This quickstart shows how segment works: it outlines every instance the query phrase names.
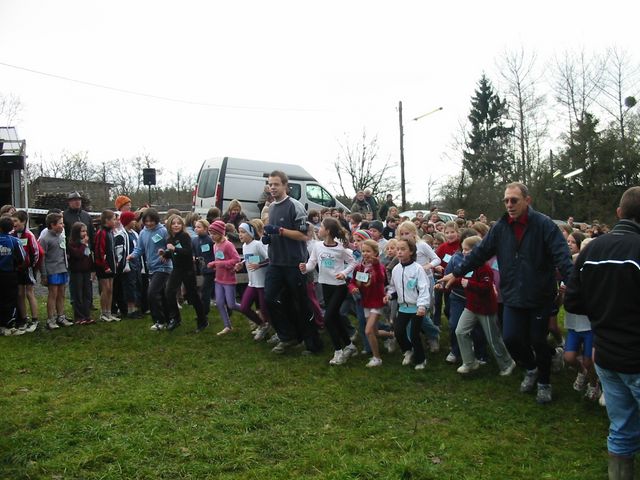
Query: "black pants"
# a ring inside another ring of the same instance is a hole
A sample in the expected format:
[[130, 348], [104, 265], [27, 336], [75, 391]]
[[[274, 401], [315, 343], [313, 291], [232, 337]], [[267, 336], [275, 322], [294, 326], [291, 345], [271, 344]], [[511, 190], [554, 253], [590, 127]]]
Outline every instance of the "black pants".
[[[152, 318], [155, 323], [163, 324], [167, 323], [165, 314], [168, 310], [167, 300], [165, 294], [165, 287], [170, 274], [169, 272], [157, 272], [150, 275], [148, 290], [148, 299]], [[174, 295], [173, 301], [175, 304], [176, 300]]]
[[195, 272], [193, 269], [185, 270], [178, 268], [174, 268], [170, 275], [165, 288], [165, 295], [168, 307], [167, 312], [168, 319], [174, 318], [181, 321], [180, 311], [177, 305], [177, 293], [183, 283], [185, 287], [186, 298], [194, 308], [197, 316], [198, 325], [204, 324], [206, 320], [202, 302], [197, 290]]
[[70, 292], [72, 300], [72, 304], [74, 313], [74, 321], [89, 319], [93, 296], [91, 277], [90, 272], [70, 272], [70, 285], [74, 285], [74, 288], [70, 288]]
[[348, 293], [346, 284], [338, 285], [321, 284], [325, 305], [325, 311], [324, 318], [325, 324], [335, 350], [340, 350], [350, 344], [349, 334], [340, 315], [340, 308]]
[[[416, 364], [422, 363], [425, 359], [425, 354], [420, 333], [421, 333], [422, 319], [414, 314], [399, 312], [397, 318], [394, 324], [394, 331], [395, 337], [403, 353], [409, 350], [413, 349], [413, 359]], [[407, 337], [407, 325], [411, 322], [410, 339]]]
[[128, 307], [126, 299], [126, 294], [125, 292], [126, 286], [125, 282], [126, 278], [126, 274], [122, 273], [117, 273], [114, 275], [113, 286], [113, 290], [111, 312], [116, 315], [119, 311], [125, 317], [128, 313]]
[[313, 352], [321, 351], [322, 347], [318, 332], [313, 320], [313, 316], [306, 290], [306, 279], [297, 266], [284, 266], [268, 265], [265, 280], [265, 298], [273, 326], [282, 341], [299, 340], [304, 340], [307, 349]]
[[16, 314], [18, 291], [18, 277], [17, 272], [0, 272], [0, 285], [3, 285], [0, 289], [0, 326], [7, 327]]

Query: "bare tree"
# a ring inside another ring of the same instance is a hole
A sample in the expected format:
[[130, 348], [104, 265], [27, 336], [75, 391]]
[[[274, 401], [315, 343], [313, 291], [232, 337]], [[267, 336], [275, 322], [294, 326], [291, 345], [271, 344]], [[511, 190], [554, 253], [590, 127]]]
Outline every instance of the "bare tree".
[[23, 108], [23, 106], [19, 98], [13, 94], [5, 95], [0, 92], [0, 126], [14, 126], [19, 119], [19, 116]]
[[523, 48], [518, 51], [505, 51], [498, 65], [501, 76], [506, 83], [506, 94], [511, 119], [514, 125], [513, 137], [516, 144], [514, 150], [514, 156], [516, 160], [516, 173], [518, 178], [526, 183], [530, 183], [532, 171], [539, 158], [540, 146], [546, 135], [548, 123], [543, 111], [546, 100], [544, 95], [539, 95], [536, 88], [541, 78], [536, 69], [536, 62], [537, 58], [535, 54], [526, 54]]
[[386, 192], [396, 192], [400, 186], [394, 176], [389, 171], [397, 166], [388, 159], [384, 161], [378, 158], [379, 149], [376, 135], [369, 140], [364, 129], [362, 135], [358, 143], [351, 143], [346, 135], [344, 142], [338, 142], [341, 150], [340, 154], [333, 163], [338, 179], [338, 184], [344, 197], [350, 198], [354, 195], [348, 195], [347, 191], [350, 187], [354, 193], [367, 188], [371, 188], [373, 195], [377, 196]]
[[596, 56], [587, 57], [584, 50], [577, 54], [565, 52], [564, 57], [560, 59], [556, 58], [555, 67], [553, 71], [553, 80], [552, 87], [556, 95], [556, 99], [566, 112], [569, 124], [569, 138], [571, 138], [578, 123], [584, 123], [586, 113], [590, 111], [591, 107], [595, 102], [600, 92], [599, 85], [603, 75], [603, 64]]
[[628, 129], [626, 119], [627, 114], [635, 102], [627, 99], [631, 98], [635, 99], [640, 91], [640, 64], [633, 64], [628, 53], [612, 46], [607, 52], [604, 62], [604, 72], [602, 81], [599, 85], [600, 96], [598, 100], [598, 105], [613, 118], [619, 129], [619, 156], [621, 161], [625, 186], [632, 183], [632, 174], [634, 167], [631, 163], [627, 134]]

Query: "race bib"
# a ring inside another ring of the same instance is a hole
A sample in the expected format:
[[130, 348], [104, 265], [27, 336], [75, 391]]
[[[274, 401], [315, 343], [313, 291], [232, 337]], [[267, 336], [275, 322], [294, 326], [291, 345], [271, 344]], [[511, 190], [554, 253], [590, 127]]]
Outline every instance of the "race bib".
[[364, 272], [358, 271], [356, 274], [355, 279], [358, 281], [363, 282], [365, 283], [369, 281], [370, 276], [369, 274]]
[[152, 240], [155, 244], [156, 243], [160, 242], [163, 238], [160, 234], [157, 233], [152, 236]]
[[416, 288], [417, 282], [417, 281], [414, 277], [407, 282], [407, 287], [410, 289]]
[[470, 278], [472, 277], [474, 272], [472, 271], [468, 272], [468, 273], [464, 275], [464, 278]]
[[450, 254], [445, 254], [443, 258], [443, 261], [447, 263], [449, 263], [452, 257]]
[[66, 251], [66, 245], [64, 239], [61, 239], [59, 243], [59, 245], [61, 249], [65, 249]]
[[492, 269], [495, 270], [499, 270], [497, 259], [496, 261], [495, 259], [491, 266]]
[[247, 260], [249, 264], [259, 264], [260, 262], [260, 256], [256, 255], [250, 255]]
[[178, 242], [175, 244], [175, 248], [180, 249], [182, 249], [182, 246], [180, 242]]
[[20, 241], [23, 247], [26, 247], [28, 244], [28, 238], [23, 238], [21, 239], [20, 240]]
[[84, 255], [86, 256], [90, 256], [91, 252], [90, 248], [87, 246], [86, 246], [84, 251]]
[[211, 251], [209, 250], [211, 249], [209, 244], [202, 244], [201, 247], [201, 252], [204, 253]]
[[335, 262], [333, 258], [323, 258], [321, 262], [321, 264], [324, 268], [333, 269], [335, 264]]
[[221, 260], [223, 260], [225, 257], [223, 251], [217, 251], [215, 254], [215, 258]]

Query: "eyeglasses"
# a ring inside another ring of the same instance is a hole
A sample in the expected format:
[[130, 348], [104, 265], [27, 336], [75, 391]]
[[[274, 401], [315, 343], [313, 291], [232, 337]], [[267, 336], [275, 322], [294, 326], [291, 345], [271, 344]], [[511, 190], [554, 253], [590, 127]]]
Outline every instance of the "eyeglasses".
[[503, 201], [506, 204], [517, 204], [520, 200], [519, 198], [511, 197], [507, 198], [504, 198]]

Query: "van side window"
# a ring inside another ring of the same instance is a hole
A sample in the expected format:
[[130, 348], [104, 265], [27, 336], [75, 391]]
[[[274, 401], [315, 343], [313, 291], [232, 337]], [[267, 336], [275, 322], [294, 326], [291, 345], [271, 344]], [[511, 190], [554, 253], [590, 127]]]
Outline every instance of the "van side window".
[[296, 183], [292, 183], [290, 181], [288, 185], [289, 189], [288, 196], [289, 196], [297, 200], [300, 200], [301, 196], [301, 185]]
[[321, 205], [325, 207], [335, 207], [335, 201], [329, 192], [319, 185], [315, 184], [306, 184], [306, 193], [307, 199], [311, 202]]
[[217, 183], [218, 179], [219, 169], [206, 169], [201, 172], [200, 177], [198, 184], [198, 196], [202, 198], [210, 198], [215, 195]]

